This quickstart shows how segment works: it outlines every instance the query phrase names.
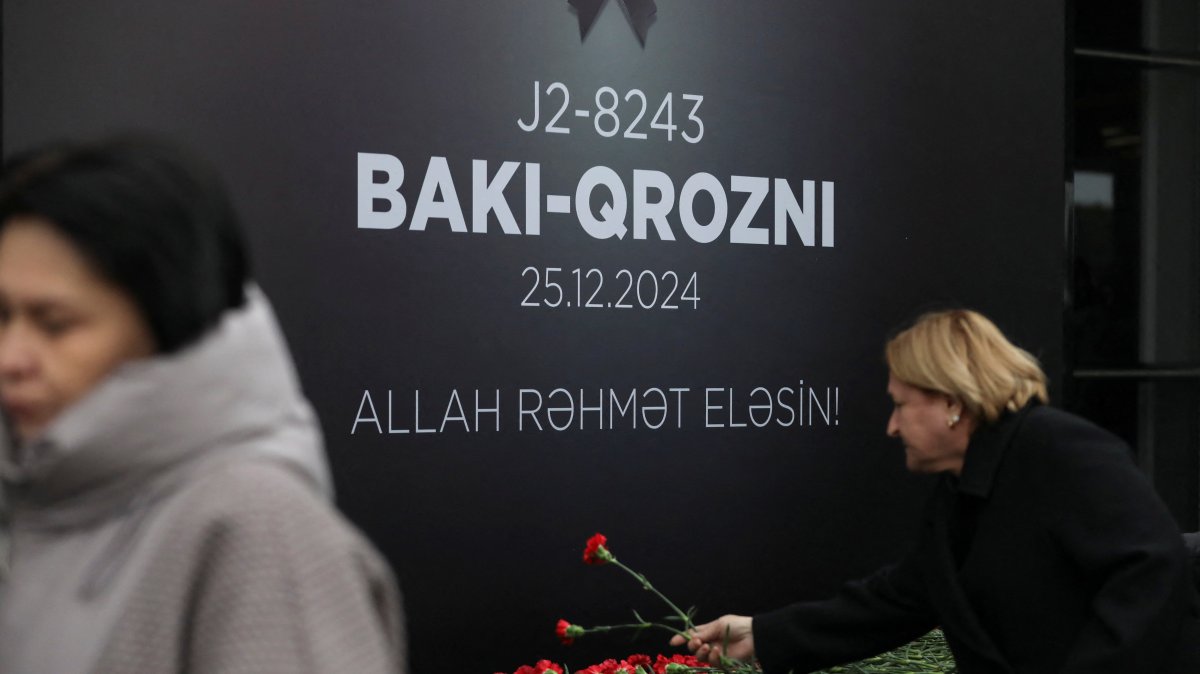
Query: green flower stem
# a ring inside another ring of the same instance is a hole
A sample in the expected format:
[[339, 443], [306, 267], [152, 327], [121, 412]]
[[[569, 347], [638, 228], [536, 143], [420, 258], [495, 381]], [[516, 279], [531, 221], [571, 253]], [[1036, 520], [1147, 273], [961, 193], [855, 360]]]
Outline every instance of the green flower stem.
[[684, 631], [676, 630], [671, 630], [687, 639], [691, 637], [685, 632], [695, 627], [690, 617], [653, 586], [643, 574], [637, 572], [623, 564], [615, 556], [611, 556], [611, 563], [615, 565], [636, 579], [641, 584], [644, 589], [653, 593], [657, 596], [674, 612], [676, 616], [682, 620], [684, 627]]
[[661, 623], [644, 622], [630, 624], [612, 625], [596, 626], [588, 628], [582, 628], [585, 634], [607, 632], [623, 629], [637, 629], [656, 628], [664, 630], [676, 635], [687, 637], [685, 633], [671, 626]]
[[740, 662], [736, 664], [717, 666], [688, 667], [689, 674], [762, 674], [760, 670], [749, 664]]

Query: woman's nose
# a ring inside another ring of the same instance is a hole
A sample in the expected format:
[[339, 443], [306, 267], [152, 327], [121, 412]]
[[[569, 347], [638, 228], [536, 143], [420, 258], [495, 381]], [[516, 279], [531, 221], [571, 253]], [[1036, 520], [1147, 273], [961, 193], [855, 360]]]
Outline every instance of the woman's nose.
[[0, 327], [0, 378], [7, 380], [18, 379], [26, 376], [34, 370], [36, 361], [33, 347], [23, 329], [16, 326], [9, 325]]
[[886, 434], [890, 437], [898, 437], [899, 433], [898, 424], [896, 420], [896, 414], [894, 410], [889, 418], [886, 430]]

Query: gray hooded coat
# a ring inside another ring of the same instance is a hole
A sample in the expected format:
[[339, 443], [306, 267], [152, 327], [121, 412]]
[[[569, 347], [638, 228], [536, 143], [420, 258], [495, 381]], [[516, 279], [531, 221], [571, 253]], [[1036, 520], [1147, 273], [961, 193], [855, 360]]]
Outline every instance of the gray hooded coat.
[[6, 673], [208, 672], [369, 673], [402, 671], [404, 659], [401, 616], [395, 582], [380, 555], [328, 505], [329, 478], [316, 419], [302, 394], [286, 348], [266, 299], [254, 288], [245, 307], [228, 313], [213, 331], [181, 352], [126, 364], [61, 415], [36, 442], [22, 448], [0, 436], [0, 470], [7, 507], [7, 564], [0, 562], [0, 672]]

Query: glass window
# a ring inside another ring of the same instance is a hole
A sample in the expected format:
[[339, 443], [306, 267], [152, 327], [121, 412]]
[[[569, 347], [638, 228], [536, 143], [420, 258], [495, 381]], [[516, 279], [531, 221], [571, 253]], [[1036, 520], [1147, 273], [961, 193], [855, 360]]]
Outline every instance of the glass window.
[[1200, 162], [1200, 42], [1197, 38], [1198, 3], [1191, 0], [1108, 0], [1075, 5], [1074, 107], [1073, 128], [1074, 209], [1069, 231], [1071, 274], [1065, 325], [1067, 364], [1064, 397], [1066, 406], [1124, 437], [1136, 451], [1137, 459], [1185, 530], [1200, 529]]

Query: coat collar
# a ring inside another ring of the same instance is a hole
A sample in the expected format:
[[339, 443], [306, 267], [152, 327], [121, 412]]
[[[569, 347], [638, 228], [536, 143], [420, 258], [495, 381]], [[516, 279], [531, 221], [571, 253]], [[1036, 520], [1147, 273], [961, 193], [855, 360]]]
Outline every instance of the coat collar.
[[987, 660], [990, 665], [986, 672], [1012, 672], [1010, 666], [980, 622], [977, 614], [969, 601], [959, 578], [958, 569], [950, 549], [948, 526], [950, 511], [956, 490], [952, 475], [946, 474], [946, 478], [939, 486], [934, 499], [932, 524], [934, 544], [930, 551], [932, 570], [928, 587], [931, 601], [935, 606], [947, 638], [956, 649], [965, 648], [973, 655], [972, 660], [977, 664]]
[[154, 491], [158, 478], [169, 478], [196, 465], [199, 458], [234, 451], [283, 459], [325, 492], [330, 484], [317, 420], [301, 391], [292, 362], [266, 296], [256, 287], [250, 286], [244, 306], [227, 311], [218, 324], [195, 343], [175, 352], [124, 364], [57, 418], [41, 436], [19, 450], [0, 420], [0, 489], [7, 489], [9, 500], [37, 510], [61, 523], [76, 523], [102, 516]]
[[971, 438], [964, 460], [964, 465], [957, 481], [957, 492], [981, 498], [989, 497], [1005, 451], [1010, 444], [1014, 435], [1029, 412], [1039, 404], [1035, 399], [1016, 412], [1007, 411], [995, 422], [983, 425], [977, 429]]

